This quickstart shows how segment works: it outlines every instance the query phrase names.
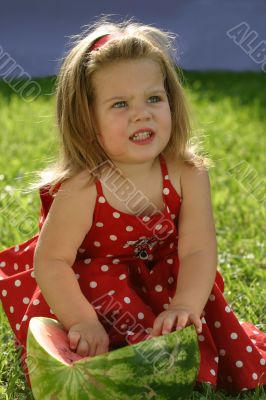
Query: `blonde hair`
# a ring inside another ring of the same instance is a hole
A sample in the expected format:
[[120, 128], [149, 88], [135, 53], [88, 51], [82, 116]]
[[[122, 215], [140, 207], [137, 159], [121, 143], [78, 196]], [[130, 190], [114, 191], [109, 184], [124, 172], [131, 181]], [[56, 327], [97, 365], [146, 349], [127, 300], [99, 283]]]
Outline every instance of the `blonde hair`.
[[[92, 85], [92, 74], [106, 65], [124, 60], [147, 58], [152, 59], [159, 63], [164, 77], [164, 81], [172, 116], [172, 130], [169, 142], [163, 152], [165, 156], [174, 156], [192, 165], [199, 166], [208, 166], [209, 162], [207, 158], [199, 155], [195, 152], [196, 146], [192, 147], [189, 143], [192, 134], [190, 119], [190, 112], [181, 82], [181, 71], [175, 64], [174, 34], [163, 31], [155, 27], [138, 23], [130, 20], [119, 23], [112, 23], [105, 17], [85, 30], [80, 35], [72, 36], [73, 42], [72, 48], [63, 61], [56, 83], [56, 116], [59, 135], [59, 152], [57, 161], [44, 170], [37, 172], [39, 180], [30, 186], [34, 189], [49, 185], [52, 192], [55, 185], [75, 175], [84, 169], [93, 170], [109, 158], [97, 140], [92, 108], [94, 97], [94, 89]], [[115, 33], [120, 33], [96, 50], [90, 50], [93, 44], [102, 36]]]

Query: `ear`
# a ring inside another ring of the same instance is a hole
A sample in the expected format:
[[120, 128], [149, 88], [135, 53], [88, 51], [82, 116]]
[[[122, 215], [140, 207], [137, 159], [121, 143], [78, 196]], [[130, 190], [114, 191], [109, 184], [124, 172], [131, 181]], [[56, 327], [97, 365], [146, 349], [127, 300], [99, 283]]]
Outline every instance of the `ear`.
[[96, 134], [97, 139], [100, 145], [103, 146], [103, 142], [102, 135], [100, 134]]

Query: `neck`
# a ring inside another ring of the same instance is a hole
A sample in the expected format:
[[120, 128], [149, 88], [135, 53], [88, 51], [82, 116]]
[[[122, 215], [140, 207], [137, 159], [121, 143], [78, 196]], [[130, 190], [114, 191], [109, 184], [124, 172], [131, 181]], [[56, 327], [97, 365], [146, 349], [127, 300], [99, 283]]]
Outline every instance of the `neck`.
[[136, 164], [137, 163], [131, 164], [122, 163], [115, 161], [113, 161], [114, 165], [118, 168], [119, 168], [121, 172], [123, 177], [132, 181], [133, 182], [139, 182], [146, 181], [150, 178], [151, 174], [154, 170], [154, 168], [159, 160], [158, 156], [156, 158], [150, 161]]

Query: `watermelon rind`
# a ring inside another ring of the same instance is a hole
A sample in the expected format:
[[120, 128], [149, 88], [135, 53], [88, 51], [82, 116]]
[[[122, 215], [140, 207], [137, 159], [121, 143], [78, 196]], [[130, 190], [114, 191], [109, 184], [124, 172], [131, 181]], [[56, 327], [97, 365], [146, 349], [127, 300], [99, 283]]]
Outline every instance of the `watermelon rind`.
[[54, 319], [42, 317], [36, 317], [31, 319], [28, 332], [27, 343], [27, 363], [31, 364], [29, 374], [33, 395], [36, 400], [134, 400], [154, 399], [159, 400], [172, 400], [190, 399], [198, 372], [200, 359], [197, 336], [194, 326], [189, 326], [181, 330], [134, 344], [122, 347], [99, 356], [83, 358], [69, 365], [53, 357], [50, 351], [41, 345], [38, 334], [43, 326], [49, 330], [49, 326], [64, 330], [62, 325]]

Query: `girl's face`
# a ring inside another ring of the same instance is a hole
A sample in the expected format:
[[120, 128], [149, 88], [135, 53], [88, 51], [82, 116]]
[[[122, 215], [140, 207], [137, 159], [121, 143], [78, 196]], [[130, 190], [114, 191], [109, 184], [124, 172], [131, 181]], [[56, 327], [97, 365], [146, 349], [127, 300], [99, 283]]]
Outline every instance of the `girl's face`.
[[[93, 109], [99, 142], [112, 160], [123, 163], [138, 163], [154, 160], [166, 146], [170, 138], [171, 132], [171, 114], [167, 96], [164, 86], [163, 74], [158, 63], [148, 58], [137, 60], [122, 60], [109, 65], [94, 73], [92, 80], [95, 96]], [[141, 141], [135, 141], [131, 138], [133, 134]], [[152, 135], [148, 140], [144, 140], [147, 135]]]

